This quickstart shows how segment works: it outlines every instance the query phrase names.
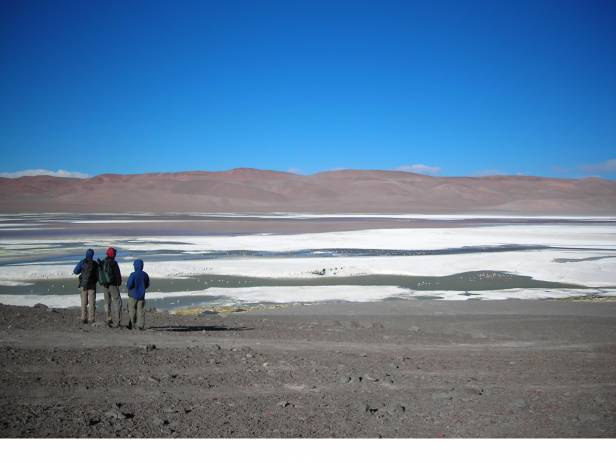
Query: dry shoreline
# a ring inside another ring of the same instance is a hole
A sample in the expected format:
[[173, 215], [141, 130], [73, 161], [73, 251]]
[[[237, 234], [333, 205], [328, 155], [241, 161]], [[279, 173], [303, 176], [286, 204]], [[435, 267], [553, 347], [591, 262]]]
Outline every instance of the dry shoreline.
[[0, 437], [616, 437], [616, 306], [615, 302], [553, 301], [446, 302], [442, 301], [408, 301], [404, 302], [317, 304], [221, 315], [191, 316], [147, 313], [145, 332], [106, 328], [98, 311], [99, 324], [84, 327], [78, 323], [77, 311], [0, 306]]

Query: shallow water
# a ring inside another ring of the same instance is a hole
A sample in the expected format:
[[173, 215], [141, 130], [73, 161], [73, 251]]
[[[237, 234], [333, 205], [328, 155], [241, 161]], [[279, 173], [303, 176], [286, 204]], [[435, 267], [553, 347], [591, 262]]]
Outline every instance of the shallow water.
[[[553, 282], [535, 280], [529, 277], [499, 272], [485, 271], [483, 272], [470, 272], [442, 277], [390, 275], [368, 275], [348, 277], [329, 277], [325, 276], [309, 279], [301, 278], [257, 278], [222, 275], [196, 275], [192, 277], [179, 279], [151, 279], [150, 292], [174, 293], [204, 290], [208, 288], [296, 287], [353, 286], [392, 286], [419, 291], [486, 291], [519, 288], [583, 288], [583, 286], [562, 284]], [[27, 286], [0, 286], [0, 294], [31, 295], [74, 295], [77, 305], [78, 283], [76, 278], [40, 280], [27, 281]], [[201, 306], [226, 304], [230, 300], [224, 296], [209, 296], [205, 295], [193, 296], [187, 295], [158, 299], [149, 303], [163, 309], [200, 305]], [[121, 292], [126, 293], [126, 288], [123, 284]]]
[[[505, 296], [512, 290], [570, 290], [575, 294], [589, 286], [616, 287], [616, 256], [616, 217], [534, 217], [434, 216], [406, 214], [342, 214], [338, 215], [274, 214], [0, 214], [0, 300], [45, 302], [44, 296], [53, 296], [59, 304], [77, 303], [77, 277], [69, 277], [73, 265], [82, 258], [85, 248], [93, 247], [98, 258], [110, 244], [119, 250], [118, 259], [125, 274], [131, 267], [130, 262], [137, 257], [146, 260], [146, 271], [153, 272], [150, 304], [163, 309], [200, 305], [247, 304], [247, 300], [293, 300], [293, 290], [300, 301], [330, 297], [334, 299], [408, 297], [411, 290], [414, 297], [447, 297], [443, 292], [469, 295], [477, 291], [502, 291]], [[529, 291], [523, 297], [545, 294]], [[301, 291], [312, 294], [302, 298]]]

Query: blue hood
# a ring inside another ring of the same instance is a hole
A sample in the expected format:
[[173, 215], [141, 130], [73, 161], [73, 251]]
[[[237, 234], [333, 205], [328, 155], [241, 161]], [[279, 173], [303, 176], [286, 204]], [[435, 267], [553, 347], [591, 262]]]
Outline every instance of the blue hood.
[[95, 252], [91, 249], [87, 249], [86, 254], [86, 259], [93, 259], [94, 253]]
[[143, 271], [144, 262], [140, 259], [136, 259], [133, 264], [135, 270], [129, 277], [127, 284], [128, 293], [130, 297], [139, 300], [144, 300], [146, 291], [150, 283], [148, 274]]

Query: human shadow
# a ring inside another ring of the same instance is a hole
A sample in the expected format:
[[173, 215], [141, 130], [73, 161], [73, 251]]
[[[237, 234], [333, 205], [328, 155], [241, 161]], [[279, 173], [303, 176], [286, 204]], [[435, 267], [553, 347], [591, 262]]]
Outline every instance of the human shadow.
[[253, 330], [253, 328], [241, 327], [230, 327], [219, 325], [190, 326], [180, 325], [173, 326], [163, 326], [151, 327], [150, 329], [155, 331], [170, 332], [193, 332], [214, 331], [212, 332], [221, 331], [242, 331]]

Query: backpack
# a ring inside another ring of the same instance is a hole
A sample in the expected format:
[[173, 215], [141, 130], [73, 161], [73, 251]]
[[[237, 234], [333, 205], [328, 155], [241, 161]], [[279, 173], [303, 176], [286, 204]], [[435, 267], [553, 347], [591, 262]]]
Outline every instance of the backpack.
[[110, 285], [114, 283], [114, 271], [112, 263], [112, 259], [106, 259], [102, 261], [99, 260], [98, 273], [98, 281], [100, 285], [106, 286]]
[[79, 279], [80, 279], [80, 286], [84, 288], [93, 284], [96, 285], [96, 274], [94, 273], [95, 269], [95, 263], [93, 260], [89, 260], [85, 259], [82, 264], [81, 271]]

